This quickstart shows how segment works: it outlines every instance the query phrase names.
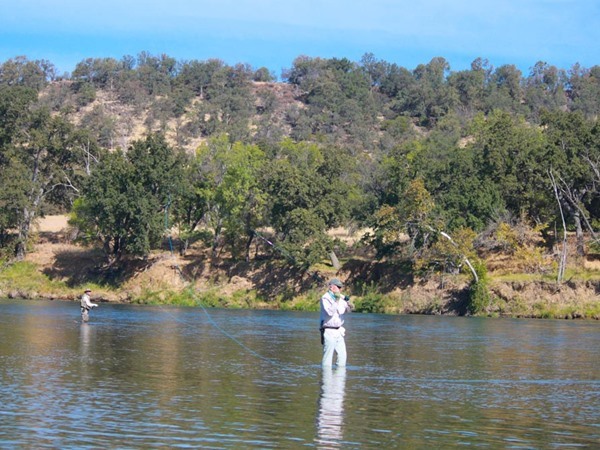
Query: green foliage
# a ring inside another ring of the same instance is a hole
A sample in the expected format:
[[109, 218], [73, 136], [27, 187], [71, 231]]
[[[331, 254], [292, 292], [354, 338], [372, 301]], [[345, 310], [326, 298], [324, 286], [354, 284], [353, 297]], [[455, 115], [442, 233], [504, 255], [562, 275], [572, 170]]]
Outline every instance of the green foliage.
[[492, 303], [492, 297], [489, 291], [488, 284], [487, 269], [483, 261], [478, 260], [473, 262], [474, 268], [478, 276], [478, 282], [473, 281], [468, 289], [468, 300], [467, 309], [469, 313], [475, 315], [486, 314]]
[[63, 115], [53, 115], [45, 108], [34, 109], [29, 107], [31, 100], [31, 92], [20, 88], [1, 88], [0, 93], [0, 109], [7, 115], [0, 124], [0, 166], [7, 167], [3, 177], [20, 177], [18, 182], [7, 179], [7, 189], [0, 193], [0, 214], [4, 221], [9, 220], [17, 231], [16, 252], [17, 259], [24, 258], [30, 231], [36, 218], [48, 203], [62, 205], [70, 203], [81, 181], [81, 169], [84, 162], [84, 148], [90, 148], [90, 140], [84, 133], [78, 130]]
[[261, 67], [255, 71], [253, 77], [253, 81], [260, 82], [272, 82], [276, 80], [276, 76], [270, 71], [265, 67]]
[[488, 308], [491, 304], [491, 296], [488, 289], [486, 281], [479, 280], [481, 281], [474, 283], [469, 287], [468, 296], [469, 299], [468, 308], [469, 313], [475, 315], [486, 313]]
[[[468, 70], [453, 72], [445, 59], [437, 57], [410, 70], [366, 54], [358, 64], [345, 58], [298, 57], [284, 76], [287, 86], [273, 83], [275, 77], [264, 68], [255, 69], [246, 64], [228, 65], [219, 60], [177, 62], [173, 57], [142, 52], [135, 57], [87, 59], [78, 64], [70, 79], [58, 84], [51, 63], [19, 57], [0, 64], [0, 242], [4, 254], [27, 249], [29, 230], [41, 213], [72, 208], [73, 219], [88, 242], [100, 242], [113, 260], [126, 255], [145, 256], [158, 245], [167, 227], [179, 231], [183, 250], [195, 239], [210, 239], [215, 257], [224, 252], [236, 259], [249, 257], [255, 229], [270, 228], [274, 241], [303, 269], [322, 263], [336, 244], [327, 234], [334, 226], [372, 226], [369, 241], [379, 257], [410, 258], [414, 268], [456, 270], [467, 255], [474, 260], [473, 233], [480, 233], [481, 249], [508, 251], [524, 271], [548, 272], [549, 266], [542, 246], [550, 242], [552, 231], [521, 224], [558, 224], [557, 200], [548, 181], [550, 169], [559, 181], [559, 200], [569, 227], [580, 235], [587, 222], [594, 228], [600, 220], [598, 193], [600, 68], [575, 65], [568, 72], [539, 61], [525, 78], [513, 64], [492, 68], [486, 60], [476, 59]], [[114, 143], [131, 126], [116, 114], [124, 105], [143, 117], [150, 134], [123, 152]], [[196, 152], [176, 153], [155, 130], [182, 145], [202, 141]], [[485, 288], [473, 286], [475, 311], [486, 310]], [[490, 234], [499, 217], [519, 217], [522, 223], [508, 221]], [[376, 309], [378, 295], [369, 293], [365, 309]], [[440, 238], [438, 230], [448, 230], [457, 245]]]
[[53, 80], [56, 75], [56, 70], [53, 64], [45, 60], [30, 61], [25, 56], [18, 56], [18, 57], [10, 59], [0, 65], [0, 85], [15, 86], [21, 86], [31, 88], [38, 92], [45, 87], [48, 81]]
[[146, 255], [159, 244], [164, 231], [164, 209], [172, 192], [177, 192], [181, 166], [178, 162], [177, 155], [166, 143], [162, 136], [149, 136], [144, 140], [136, 141], [126, 154], [119, 151], [105, 155], [102, 163], [97, 166], [84, 188], [82, 198], [74, 206], [74, 217], [72, 223], [78, 226], [88, 237], [96, 236], [102, 242], [104, 250], [108, 258], [117, 260], [126, 255]]
[[465, 263], [465, 259], [472, 261], [476, 261], [477, 257], [474, 247], [474, 242], [476, 235], [470, 228], [461, 228], [454, 231], [450, 240], [438, 233], [432, 237], [430, 245], [423, 247], [419, 253], [414, 266], [416, 270], [424, 271], [427, 269], [432, 269], [436, 272], [453, 272], [457, 273], [461, 270], [470, 274], [468, 267]]
[[260, 183], [260, 176], [265, 160], [264, 152], [256, 146], [243, 144], [239, 142], [231, 143], [225, 134], [210, 139], [208, 143], [198, 149], [195, 162], [195, 173], [191, 173], [193, 184], [187, 187], [193, 189], [195, 205], [202, 205], [204, 221], [213, 232], [213, 256], [217, 254], [222, 237], [235, 258], [243, 252], [248, 258], [249, 244], [254, 234], [254, 230], [262, 225], [264, 220], [266, 196]]
[[353, 291], [356, 295], [352, 297], [352, 302], [355, 307], [355, 312], [366, 313], [386, 313], [387, 299], [379, 290], [375, 283], [362, 283], [358, 282], [354, 287]]
[[57, 292], [70, 292], [70, 290], [63, 281], [59, 281], [51, 280], [46, 276], [40, 272], [37, 266], [31, 262], [19, 261], [7, 266], [0, 271], [0, 288], [10, 288], [16, 285], [23, 292], [28, 294], [35, 293], [39, 294]]

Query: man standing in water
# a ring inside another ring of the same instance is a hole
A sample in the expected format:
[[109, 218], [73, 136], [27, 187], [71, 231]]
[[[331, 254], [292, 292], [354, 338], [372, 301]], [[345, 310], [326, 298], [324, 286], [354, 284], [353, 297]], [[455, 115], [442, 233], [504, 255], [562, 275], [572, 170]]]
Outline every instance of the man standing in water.
[[349, 297], [341, 294], [343, 284], [339, 279], [335, 278], [328, 283], [328, 291], [321, 298], [321, 310], [320, 319], [321, 341], [323, 345], [323, 353], [322, 366], [332, 367], [333, 363], [334, 352], [337, 353], [337, 363], [338, 367], [344, 367], [346, 364], [347, 356], [344, 336], [345, 336], [344, 322], [343, 315], [347, 312], [352, 311], [353, 307], [349, 300]]
[[90, 297], [91, 290], [87, 288], [81, 298], [81, 316], [83, 324], [89, 322], [89, 311], [99, 305], [91, 302]]

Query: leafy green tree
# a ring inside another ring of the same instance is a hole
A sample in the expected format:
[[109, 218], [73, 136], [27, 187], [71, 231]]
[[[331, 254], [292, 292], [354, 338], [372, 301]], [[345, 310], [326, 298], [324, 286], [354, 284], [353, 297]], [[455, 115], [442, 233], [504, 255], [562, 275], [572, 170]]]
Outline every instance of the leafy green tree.
[[136, 75], [138, 79], [148, 95], [152, 97], [159, 95], [166, 95], [170, 94], [172, 86], [172, 82], [177, 73], [177, 61], [173, 58], [165, 54], [158, 56], [154, 56], [147, 52], [143, 51], [137, 56], [137, 66]]
[[553, 199], [550, 191], [539, 187], [548, 185], [547, 170], [553, 163], [553, 156], [545, 145], [545, 140], [540, 129], [530, 126], [521, 118], [513, 116], [507, 112], [496, 110], [486, 118], [478, 117], [474, 122], [472, 129], [474, 141], [467, 147], [475, 154], [477, 166], [482, 182], [495, 187], [496, 191], [501, 193], [505, 208], [517, 217], [524, 213], [535, 221], [543, 223], [553, 216]]
[[4, 251], [0, 251], [0, 254], [6, 253], [9, 257], [10, 250], [7, 247], [11, 242], [13, 235], [11, 232], [19, 223], [23, 206], [28, 200], [26, 195], [28, 187], [28, 182], [24, 179], [22, 175], [26, 170], [22, 166], [18, 160], [9, 160], [0, 166], [0, 249], [7, 249]]
[[433, 213], [435, 203], [431, 195], [425, 187], [424, 181], [418, 177], [407, 183], [398, 199], [397, 205], [383, 204], [373, 216], [372, 227], [373, 231], [367, 238], [377, 251], [377, 257], [405, 255], [412, 259], [416, 253], [426, 247], [429, 243], [431, 234]]
[[579, 111], [589, 118], [597, 117], [600, 112], [600, 102], [597, 101], [600, 96], [600, 66], [596, 65], [589, 69], [585, 69], [576, 63], [570, 70], [568, 75], [569, 97], [569, 105], [572, 111]]
[[157, 247], [164, 233], [164, 216], [171, 194], [179, 191], [178, 183], [181, 179], [182, 157], [169, 146], [162, 135], [149, 135], [145, 139], [134, 142], [126, 154], [120, 150], [107, 154], [93, 172], [82, 192], [82, 197], [75, 203], [73, 221], [88, 238], [100, 241], [110, 264], [114, 263], [129, 255], [147, 256], [152, 249]]
[[274, 82], [277, 78], [274, 74], [265, 67], [261, 67], [255, 71], [253, 77], [253, 81], [258, 82]]
[[443, 58], [437, 57], [433, 59], [426, 65], [420, 64], [413, 72], [416, 82], [416, 89], [408, 94], [409, 104], [411, 115], [419, 118], [421, 123], [425, 125], [432, 125], [451, 110], [457, 101], [455, 93], [448, 84], [446, 80], [450, 70], [449, 63]]
[[564, 70], [560, 70], [556, 67], [540, 61], [535, 64], [524, 84], [524, 94], [525, 100], [531, 111], [531, 116], [534, 121], [539, 123], [541, 110], [562, 110], [566, 109], [567, 103], [567, 97], [564, 88], [566, 81], [566, 74]]
[[458, 97], [459, 107], [459, 113], [472, 118], [476, 112], [485, 112], [485, 99], [492, 69], [488, 61], [478, 58], [471, 63], [471, 69], [452, 73], [448, 76], [448, 84], [455, 90]]
[[125, 70], [122, 63], [113, 58], [87, 58], [77, 64], [71, 75], [72, 79], [75, 83], [75, 87], [79, 90], [81, 85], [91, 84], [94, 88], [111, 90], [115, 89], [119, 76]]
[[504, 65], [497, 68], [491, 75], [488, 90], [486, 110], [491, 111], [495, 109], [500, 109], [509, 113], [522, 114], [526, 112], [526, 108], [522, 105], [523, 95], [523, 91], [521, 86], [522, 78], [522, 72], [513, 65]]
[[89, 143], [88, 137], [69, 123], [64, 116], [51, 114], [45, 107], [34, 108], [37, 96], [34, 89], [18, 86], [0, 87], [0, 163], [4, 180], [1, 206], [4, 223], [17, 230], [17, 239], [15, 247], [15, 256], [21, 260], [25, 255], [31, 227], [48, 203], [68, 204], [78, 188], [84, 162], [83, 150]]
[[26, 202], [20, 206], [18, 225], [18, 240], [16, 250], [17, 259], [22, 259], [25, 255], [31, 227], [38, 216], [46, 201], [51, 197], [58, 199], [77, 189], [74, 183], [76, 172], [81, 169], [83, 163], [82, 150], [85, 143], [81, 141], [82, 135], [68, 122], [60, 116], [52, 116], [45, 110], [39, 110], [31, 112], [24, 125], [23, 133], [13, 140], [10, 150], [14, 164], [24, 171], [22, 175], [27, 180], [26, 197]]
[[317, 58], [299, 57], [294, 62], [294, 67], [285, 74], [289, 83], [296, 85], [301, 93], [301, 99], [306, 103], [307, 108], [297, 110], [288, 116], [292, 127], [292, 138], [303, 139], [317, 136], [322, 140], [337, 143], [343, 142], [347, 146], [351, 145], [361, 149], [372, 146], [375, 137], [369, 132], [376, 122], [376, 103], [371, 86], [371, 80], [365, 69], [345, 58], [328, 60]]
[[201, 99], [205, 99], [205, 93], [207, 89], [211, 84], [214, 77], [220, 72], [225, 69], [226, 65], [222, 60], [216, 59], [210, 59], [206, 61], [194, 60], [182, 63], [175, 80], [176, 85], [189, 90]]
[[[466, 227], [476, 230], [481, 230], [497, 210], [503, 207], [502, 198], [494, 183], [486, 183], [479, 169], [479, 159], [476, 153], [465, 143], [469, 141], [463, 139], [464, 130], [460, 114], [450, 113], [438, 121], [428, 136], [420, 140], [419, 151], [410, 155], [410, 164], [411, 172], [407, 172], [410, 179], [417, 177], [424, 179], [426, 188], [434, 198], [436, 206], [436, 215], [445, 223], [443, 228], [451, 232], [457, 228]], [[393, 154], [395, 158], [399, 158], [395, 165], [407, 164], [400, 155]]]
[[25, 56], [18, 56], [18, 57], [10, 59], [0, 65], [0, 85], [15, 86], [22, 86], [31, 88], [37, 91], [42, 90], [48, 83], [56, 78], [56, 70], [53, 64], [46, 60], [29, 61]]
[[[2, 149], [3, 153], [7, 151], [7, 146], [12, 143], [13, 139], [16, 139], [26, 124], [26, 119], [30, 106], [37, 100], [37, 94], [34, 89], [22, 86], [0, 86], [0, 149]], [[0, 158], [0, 165], [2, 161]]]
[[[216, 258], [223, 238], [230, 247], [234, 257], [238, 256], [240, 247], [244, 246], [245, 258], [249, 260], [249, 251], [254, 235], [254, 230], [263, 224], [265, 199], [260, 183], [260, 172], [265, 161], [265, 155], [259, 147], [238, 142], [232, 143], [226, 135], [220, 135], [212, 138], [198, 149], [196, 156], [198, 173], [196, 177], [196, 188], [202, 204], [206, 205], [204, 220], [213, 233], [212, 255]], [[238, 241], [244, 240], [243, 244]]]
[[592, 162], [598, 161], [600, 157], [600, 147], [597, 137], [597, 124], [595, 129], [594, 122], [589, 121], [580, 113], [556, 112], [542, 114], [542, 123], [548, 146], [548, 152], [553, 155], [551, 170], [557, 174], [561, 204], [568, 213], [575, 227], [577, 239], [577, 252], [581, 255], [585, 254], [583, 228], [583, 222], [591, 223], [590, 212], [593, 204], [597, 199], [597, 179]]
[[[201, 79], [197, 80], [193, 78], [189, 82], [201, 82], [200, 88], [202, 101], [196, 104], [193, 114], [193, 128], [203, 135], [208, 136], [213, 134], [228, 133], [233, 141], [246, 141], [250, 134], [250, 120], [255, 111], [254, 103], [255, 99], [250, 89], [251, 71], [247, 66], [239, 65], [232, 68], [225, 66], [215, 67], [213, 63], [209, 68], [211, 71], [207, 73], [198, 66], [194, 72], [186, 74], [190, 78], [193, 74]], [[210, 77], [206, 81], [203, 77]], [[184, 83], [188, 78], [183, 78]]]
[[268, 199], [270, 223], [275, 230], [280, 246], [288, 251], [305, 268], [314, 262], [326, 257], [328, 253], [333, 250], [333, 241], [325, 234], [330, 227], [338, 226], [349, 218], [349, 213], [358, 200], [359, 196], [353, 176], [354, 171], [350, 165], [350, 158], [342, 150], [335, 147], [322, 147], [318, 145], [304, 142], [296, 143], [290, 140], [283, 140], [269, 155], [271, 162], [266, 167], [265, 182]]

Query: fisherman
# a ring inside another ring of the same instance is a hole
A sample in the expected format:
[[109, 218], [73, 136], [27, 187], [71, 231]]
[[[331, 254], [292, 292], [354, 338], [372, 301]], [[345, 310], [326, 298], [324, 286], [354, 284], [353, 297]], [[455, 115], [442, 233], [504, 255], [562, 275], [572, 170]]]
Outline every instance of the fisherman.
[[90, 297], [91, 290], [87, 288], [81, 298], [81, 316], [83, 324], [89, 322], [89, 311], [99, 305], [91, 302]]
[[346, 365], [347, 355], [344, 336], [345, 332], [343, 315], [348, 312], [354, 309], [349, 297], [341, 294], [343, 283], [337, 278], [332, 278], [328, 284], [328, 290], [321, 298], [320, 328], [321, 334], [321, 342], [323, 346], [323, 351], [322, 366], [329, 367], [333, 366], [334, 352], [337, 354], [337, 367], [343, 367]]

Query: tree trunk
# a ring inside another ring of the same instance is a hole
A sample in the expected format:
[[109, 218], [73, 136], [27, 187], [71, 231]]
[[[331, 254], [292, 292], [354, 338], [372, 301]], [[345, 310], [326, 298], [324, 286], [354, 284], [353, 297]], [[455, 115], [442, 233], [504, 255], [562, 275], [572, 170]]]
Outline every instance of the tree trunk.
[[248, 237], [245, 248], [245, 258], [246, 262], [249, 262], [250, 260], [250, 251], [251, 245], [254, 239], [254, 234], [255, 233], [251, 232], [249, 234], [248, 232]]
[[26, 246], [29, 234], [30, 226], [31, 222], [28, 217], [31, 213], [27, 207], [24, 212], [24, 218], [19, 227], [18, 234], [18, 238], [15, 250], [15, 255], [17, 260], [21, 261], [25, 258], [26, 252]]
[[341, 266], [341, 265], [337, 256], [334, 251], [331, 251], [329, 255], [333, 266], [336, 270], [339, 270]]
[[[559, 284], [562, 282], [566, 268], [567, 258], [567, 245], [568, 243], [567, 238], [566, 223], [561, 200], [559, 193], [558, 185], [551, 170], [549, 170], [548, 173], [551, 180], [552, 185], [555, 196], [559, 209], [563, 227], [563, 240], [562, 249], [560, 257], [558, 270], [557, 277], [557, 283]], [[568, 207], [568, 201], [566, 206]]]
[[584, 234], [583, 233], [581, 221], [581, 216], [579, 210], [575, 210], [573, 215], [576, 231], [576, 250], [578, 256], [584, 256], [585, 254]]

